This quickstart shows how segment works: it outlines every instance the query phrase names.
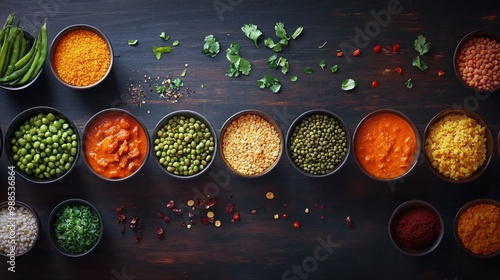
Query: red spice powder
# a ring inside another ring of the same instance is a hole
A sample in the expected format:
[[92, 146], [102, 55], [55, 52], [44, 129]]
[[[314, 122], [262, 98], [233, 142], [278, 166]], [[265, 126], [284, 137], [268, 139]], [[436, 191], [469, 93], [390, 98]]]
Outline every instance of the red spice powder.
[[396, 239], [405, 247], [416, 249], [420, 249], [428, 247], [432, 245], [438, 237], [441, 230], [440, 220], [436, 213], [424, 207], [414, 207], [406, 210], [399, 215], [393, 226]]

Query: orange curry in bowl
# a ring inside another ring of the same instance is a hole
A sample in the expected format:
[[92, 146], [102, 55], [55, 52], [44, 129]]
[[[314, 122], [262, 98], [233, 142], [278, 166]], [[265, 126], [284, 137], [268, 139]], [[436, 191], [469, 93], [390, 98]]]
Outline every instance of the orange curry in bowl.
[[404, 118], [392, 113], [378, 113], [368, 118], [365, 122], [361, 124], [356, 133], [355, 146], [355, 152], [358, 162], [365, 171], [374, 177], [381, 179], [392, 179], [401, 176], [407, 172], [411, 166], [415, 158], [417, 147], [417, 137], [412, 127]]
[[111, 179], [122, 179], [131, 175], [139, 169], [145, 160], [149, 148], [148, 137], [141, 124], [132, 117], [123, 113], [110, 112], [101, 116], [91, 123], [87, 129], [84, 143], [85, 155], [86, 160], [92, 170], [103, 177]]

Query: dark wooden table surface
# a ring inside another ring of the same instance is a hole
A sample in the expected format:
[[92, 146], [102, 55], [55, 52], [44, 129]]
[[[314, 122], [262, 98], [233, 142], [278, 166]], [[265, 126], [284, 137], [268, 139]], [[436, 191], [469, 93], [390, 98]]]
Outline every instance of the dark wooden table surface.
[[[164, 115], [175, 110], [188, 109], [201, 113], [219, 130], [226, 119], [238, 111], [251, 108], [265, 111], [278, 121], [285, 133], [295, 117], [309, 109], [328, 109], [342, 117], [352, 133], [360, 120], [375, 109], [392, 108], [407, 114], [422, 133], [428, 121], [438, 112], [451, 107], [462, 106], [479, 114], [488, 124], [496, 139], [500, 126], [500, 95], [496, 94], [478, 95], [464, 87], [453, 73], [453, 55], [457, 42], [470, 31], [483, 28], [500, 34], [499, 5], [494, 1], [280, 1], [220, 0], [197, 1], [71, 0], [48, 0], [44, 1], [1, 1], [0, 14], [2, 21], [11, 10], [33, 30], [38, 28], [40, 20], [47, 18], [49, 41], [66, 26], [79, 23], [90, 24], [100, 28], [111, 41], [115, 54], [112, 72], [103, 84], [89, 90], [78, 91], [62, 86], [54, 77], [47, 63], [39, 80], [26, 90], [15, 92], [0, 90], [0, 126], [5, 133], [11, 120], [22, 111], [33, 106], [48, 105], [59, 109], [75, 122], [81, 132], [86, 121], [100, 110], [111, 107], [124, 108], [142, 120], [150, 132]], [[364, 175], [357, 166], [352, 154], [340, 172], [324, 179], [308, 179], [294, 169], [284, 155], [272, 173], [257, 179], [242, 178], [229, 174], [219, 155], [208, 173], [191, 180], [175, 180], [162, 172], [151, 156], [139, 174], [124, 182], [110, 183], [97, 178], [80, 159], [75, 170], [61, 181], [46, 185], [32, 184], [17, 176], [16, 199], [28, 203], [37, 211], [43, 226], [37, 246], [27, 255], [16, 258], [16, 273], [9, 272], [5, 260], [0, 267], [0, 279], [421, 279], [498, 279], [500, 272], [499, 259], [482, 260], [473, 258], [460, 249], [453, 235], [453, 219], [460, 206], [476, 198], [500, 199], [500, 159], [496, 145], [492, 161], [483, 176], [467, 184], [451, 184], [438, 179], [422, 159], [410, 176], [393, 184], [376, 182]], [[48, 216], [54, 206], [65, 199], [77, 197], [91, 201], [104, 216], [105, 233], [102, 241], [94, 252], [82, 258], [68, 258], [57, 252], [48, 238]], [[389, 239], [387, 226], [390, 215], [398, 205], [410, 199], [421, 199], [433, 204], [442, 214], [445, 224], [444, 239], [435, 251], [423, 257], [410, 257], [398, 252]], [[217, 204], [211, 209], [222, 222], [221, 228], [197, 223], [190, 230], [181, 226], [182, 217], [177, 217], [164, 206], [170, 200], [183, 203], [206, 191], [217, 197]], [[263, 38], [274, 37], [274, 24], [282, 21], [290, 35], [297, 26], [304, 26], [304, 32], [279, 54], [290, 61], [290, 72], [286, 75], [266, 67], [266, 60], [273, 52], [263, 45]], [[189, 88], [190, 94], [173, 103], [161, 98], [153, 90], [156, 77], [178, 77], [184, 68], [188, 64], [183, 90]], [[234, 78], [224, 76], [229, 67], [224, 53], [232, 41], [241, 44], [241, 55], [252, 63], [251, 75]], [[143, 237], [140, 243], [134, 243], [134, 232], [129, 229], [122, 235], [114, 210], [124, 204], [127, 217], [137, 216], [144, 221]], [[432, 44], [430, 53], [424, 56], [430, 67], [425, 73], [411, 66], [415, 52], [412, 41], [422, 33]], [[200, 53], [204, 37], [212, 33], [221, 43], [221, 53], [214, 59]], [[277, 94], [258, 88], [256, 80], [269, 73], [281, 80], [282, 90]], [[256, 23], [263, 32], [258, 50], [239, 28], [246, 23]], [[181, 44], [158, 61], [150, 50], [153, 45], [171, 44], [174, 39]], [[1, 201], [7, 200], [7, 160], [4, 154], [0, 160]], [[146, 94], [143, 104], [132, 102], [130, 85], [141, 82]], [[336, 50], [347, 47], [360, 47], [362, 54], [358, 57], [336, 58]], [[230, 201], [241, 214], [241, 221], [233, 223], [224, 208]], [[351, 92], [342, 92], [340, 84], [346, 78], [356, 79], [358, 86]], [[155, 216], [158, 211], [171, 215], [171, 224], [165, 224]], [[154, 230], [155, 226], [164, 226], [165, 238], [159, 241]], [[159, 36], [162, 31], [171, 36], [170, 42], [162, 42]], [[275, 213], [288, 215], [288, 220], [273, 220]], [[415, 86], [409, 91], [404, 84], [411, 77]], [[314, 73], [308, 76], [301, 71], [306, 67], [313, 67]], [[128, 39], [139, 39], [138, 46], [127, 46]], [[328, 68], [336, 63], [340, 70], [333, 75]], [[378, 43], [383, 50], [376, 55], [371, 49]], [[275, 200], [266, 200], [267, 191], [275, 192]], [[322, 58], [328, 65], [324, 71], [317, 64]], [[346, 227], [346, 216], [352, 217], [353, 227]], [[301, 221], [299, 230], [293, 228], [293, 220]], [[394, 54], [391, 47], [397, 43], [402, 47]], [[379, 81], [379, 88], [371, 89], [372, 80]], [[403, 67], [403, 75], [396, 74], [394, 67]], [[446, 72], [445, 77], [437, 77], [438, 68]], [[298, 82], [289, 82], [292, 75], [298, 75]], [[144, 76], [151, 77], [151, 81], [144, 82]]]

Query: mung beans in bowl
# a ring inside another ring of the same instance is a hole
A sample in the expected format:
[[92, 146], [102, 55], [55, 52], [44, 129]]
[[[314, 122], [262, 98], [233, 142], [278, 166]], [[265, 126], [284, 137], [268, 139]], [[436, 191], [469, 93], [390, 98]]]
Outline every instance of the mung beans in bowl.
[[262, 111], [251, 109], [247, 109], [236, 113], [227, 119], [223, 125], [220, 132], [220, 144], [221, 155], [223, 160], [230, 171], [242, 177], [253, 178], [262, 176], [268, 173], [276, 166], [280, 159], [283, 151], [283, 134], [278, 124], [267, 114]]
[[191, 178], [203, 174], [212, 164], [216, 155], [217, 145], [217, 139], [215, 130], [208, 120], [203, 116], [195, 111], [187, 110], [179, 110], [168, 114], [161, 119], [156, 125], [152, 139], [153, 142], [152, 147], [158, 164], [167, 174], [173, 177], [182, 179]]
[[30, 206], [23, 202], [10, 200], [0, 203], [0, 255], [11, 257], [12, 256], [17, 257], [26, 254], [35, 246], [40, 234], [40, 223], [38, 215]]
[[80, 152], [80, 139], [78, 130], [74, 123], [60, 111], [52, 107], [41, 106], [28, 109], [22, 112], [12, 120], [5, 134], [5, 151], [9, 165], [15, 168], [19, 176], [31, 182], [38, 183], [50, 183], [61, 179], [73, 169], [77, 162]]
[[342, 119], [335, 114], [327, 110], [318, 109], [305, 112], [296, 118], [291, 125], [286, 136], [286, 146], [287, 154], [293, 166], [301, 173], [307, 176], [314, 177], [324, 177], [332, 174], [340, 170], [348, 158], [351, 148], [351, 141], [349, 129]]

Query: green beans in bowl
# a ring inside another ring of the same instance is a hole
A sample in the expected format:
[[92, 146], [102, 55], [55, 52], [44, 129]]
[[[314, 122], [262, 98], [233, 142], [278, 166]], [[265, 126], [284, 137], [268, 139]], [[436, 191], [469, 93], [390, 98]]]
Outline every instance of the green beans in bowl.
[[341, 118], [332, 112], [325, 110], [312, 110], [304, 113], [297, 117], [291, 125], [286, 137], [286, 142], [287, 154], [294, 167], [300, 172], [305, 175], [313, 177], [322, 177], [330, 175], [334, 173], [340, 169], [346, 161], [350, 152], [351, 146], [350, 134], [348, 128]]
[[23, 178], [31, 182], [38, 183], [48, 183], [57, 181], [70, 172], [76, 164], [79, 154], [79, 134], [77, 129], [73, 122], [66, 117], [63, 113], [56, 109], [51, 107], [40, 106], [31, 108], [24, 111], [14, 118], [10, 124], [5, 135], [5, 152], [10, 166], [15, 167], [18, 175]]
[[178, 110], [167, 115], [159, 121], [154, 131], [153, 140], [153, 151], [160, 166], [167, 174], [177, 178], [190, 178], [200, 175], [210, 167], [214, 160], [216, 154], [217, 144], [217, 138], [214, 129], [207, 119], [200, 114], [196, 112], [188, 110]]

